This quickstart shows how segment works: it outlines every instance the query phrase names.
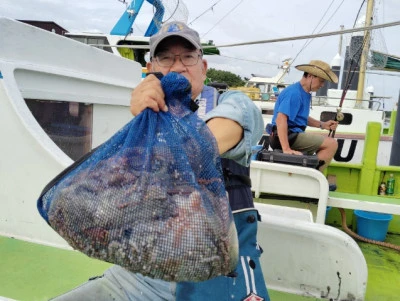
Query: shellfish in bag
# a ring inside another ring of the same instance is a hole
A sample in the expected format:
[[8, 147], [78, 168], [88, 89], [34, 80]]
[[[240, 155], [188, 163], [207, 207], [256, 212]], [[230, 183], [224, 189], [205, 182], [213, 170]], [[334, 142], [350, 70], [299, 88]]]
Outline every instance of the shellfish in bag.
[[168, 73], [161, 81], [169, 111], [157, 113], [147, 108], [106, 142], [64, 171], [46, 186], [37, 203], [40, 214], [72, 247], [92, 257], [119, 265], [133, 272], [169, 281], [202, 281], [230, 273], [236, 266], [238, 258], [238, 244], [237, 235], [224, 184], [220, 159], [215, 139], [204, 122], [190, 110], [191, 97], [189, 81], [178, 73]]

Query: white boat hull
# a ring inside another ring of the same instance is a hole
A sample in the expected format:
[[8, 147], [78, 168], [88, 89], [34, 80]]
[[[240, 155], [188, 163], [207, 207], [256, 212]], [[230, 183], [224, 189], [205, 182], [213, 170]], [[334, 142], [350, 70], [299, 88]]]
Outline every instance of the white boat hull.
[[[349, 236], [338, 229], [320, 224], [316, 224], [311, 221], [293, 214], [289, 216], [280, 216], [278, 206], [259, 204], [257, 207], [261, 215], [262, 222], [260, 222], [258, 240], [264, 251], [261, 263], [267, 285], [271, 289], [308, 297], [323, 298], [331, 300], [364, 300], [367, 282], [367, 266], [363, 255], [356, 242]], [[302, 209], [293, 209], [297, 211], [303, 210], [305, 217], [308, 210]]]
[[[98, 146], [132, 118], [129, 112], [129, 93], [141, 79], [141, 65], [66, 38], [11, 20], [0, 18], [0, 105], [0, 134], [3, 140], [1, 154], [3, 159], [0, 168], [0, 235], [16, 238], [60, 248], [70, 248], [66, 242], [48, 226], [38, 213], [36, 202], [44, 186], [59, 173], [73, 162], [49, 137], [32, 114], [27, 105], [25, 99], [37, 99], [44, 102], [55, 100], [59, 102], [85, 102], [93, 105], [93, 134], [92, 147]], [[361, 300], [365, 292], [366, 266], [361, 253], [353, 240], [343, 233], [333, 228], [298, 217], [298, 211], [294, 217], [292, 208], [281, 208], [279, 211], [263, 207], [261, 211], [264, 221], [260, 226], [259, 237], [266, 253], [263, 257], [263, 266], [269, 287], [279, 290], [303, 295], [322, 296], [334, 296], [339, 287], [343, 290], [338, 300], [344, 300], [344, 294], [356, 296], [356, 300]], [[337, 271], [341, 271], [342, 283], [337, 279]], [[348, 262], [341, 259], [345, 252]], [[343, 266], [353, 264], [346, 271]], [[353, 256], [359, 257], [359, 261], [353, 261]], [[302, 251], [297, 256], [295, 250]], [[309, 256], [317, 256], [316, 261]], [[351, 277], [345, 273], [357, 276]]]

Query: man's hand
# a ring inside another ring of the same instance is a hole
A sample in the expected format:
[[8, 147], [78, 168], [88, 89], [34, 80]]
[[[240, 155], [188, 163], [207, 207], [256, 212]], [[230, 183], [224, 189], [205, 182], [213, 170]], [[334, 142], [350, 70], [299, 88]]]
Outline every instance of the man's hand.
[[333, 120], [328, 120], [330, 121], [322, 122], [321, 123], [321, 127], [322, 129], [335, 131], [338, 125], [338, 122]]
[[299, 151], [294, 150], [290, 148], [284, 150], [282, 149], [283, 154], [284, 153], [287, 154], [302, 155], [303, 155], [303, 153]]
[[163, 111], [169, 111], [165, 103], [165, 96], [161, 86], [161, 82], [155, 75], [151, 74], [144, 79], [131, 93], [130, 108], [131, 113], [135, 116], [141, 113], [144, 109], [149, 108], [156, 112]]

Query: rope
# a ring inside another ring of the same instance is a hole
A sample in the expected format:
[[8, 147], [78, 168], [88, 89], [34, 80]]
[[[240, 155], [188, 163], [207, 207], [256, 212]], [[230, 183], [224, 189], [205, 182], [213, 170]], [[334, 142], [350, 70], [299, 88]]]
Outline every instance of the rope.
[[369, 243], [378, 245], [400, 251], [400, 246], [385, 242], [378, 241], [366, 238], [355, 233], [347, 227], [345, 210], [342, 208], [337, 208], [340, 212], [342, 219], [342, 226], [345, 232], [354, 238], [361, 241]]

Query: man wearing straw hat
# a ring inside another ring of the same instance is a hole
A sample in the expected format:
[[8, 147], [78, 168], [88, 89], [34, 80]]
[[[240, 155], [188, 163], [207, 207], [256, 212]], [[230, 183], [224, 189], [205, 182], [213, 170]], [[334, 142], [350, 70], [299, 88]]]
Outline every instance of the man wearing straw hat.
[[321, 171], [327, 167], [332, 159], [338, 147], [337, 141], [333, 138], [305, 132], [306, 127], [309, 126], [332, 131], [336, 130], [337, 122], [333, 120], [323, 122], [315, 119], [309, 116], [311, 103], [311, 93], [315, 92], [323, 86], [326, 81], [337, 83], [338, 79], [327, 63], [319, 60], [311, 60], [309, 64], [296, 65], [296, 69], [304, 72], [303, 76], [300, 81], [284, 89], [279, 96], [275, 105], [274, 114], [272, 121], [272, 130], [270, 140], [270, 144], [273, 149], [281, 149], [283, 153], [299, 155], [304, 154], [312, 154], [316, 153], [320, 163], [319, 170]]

